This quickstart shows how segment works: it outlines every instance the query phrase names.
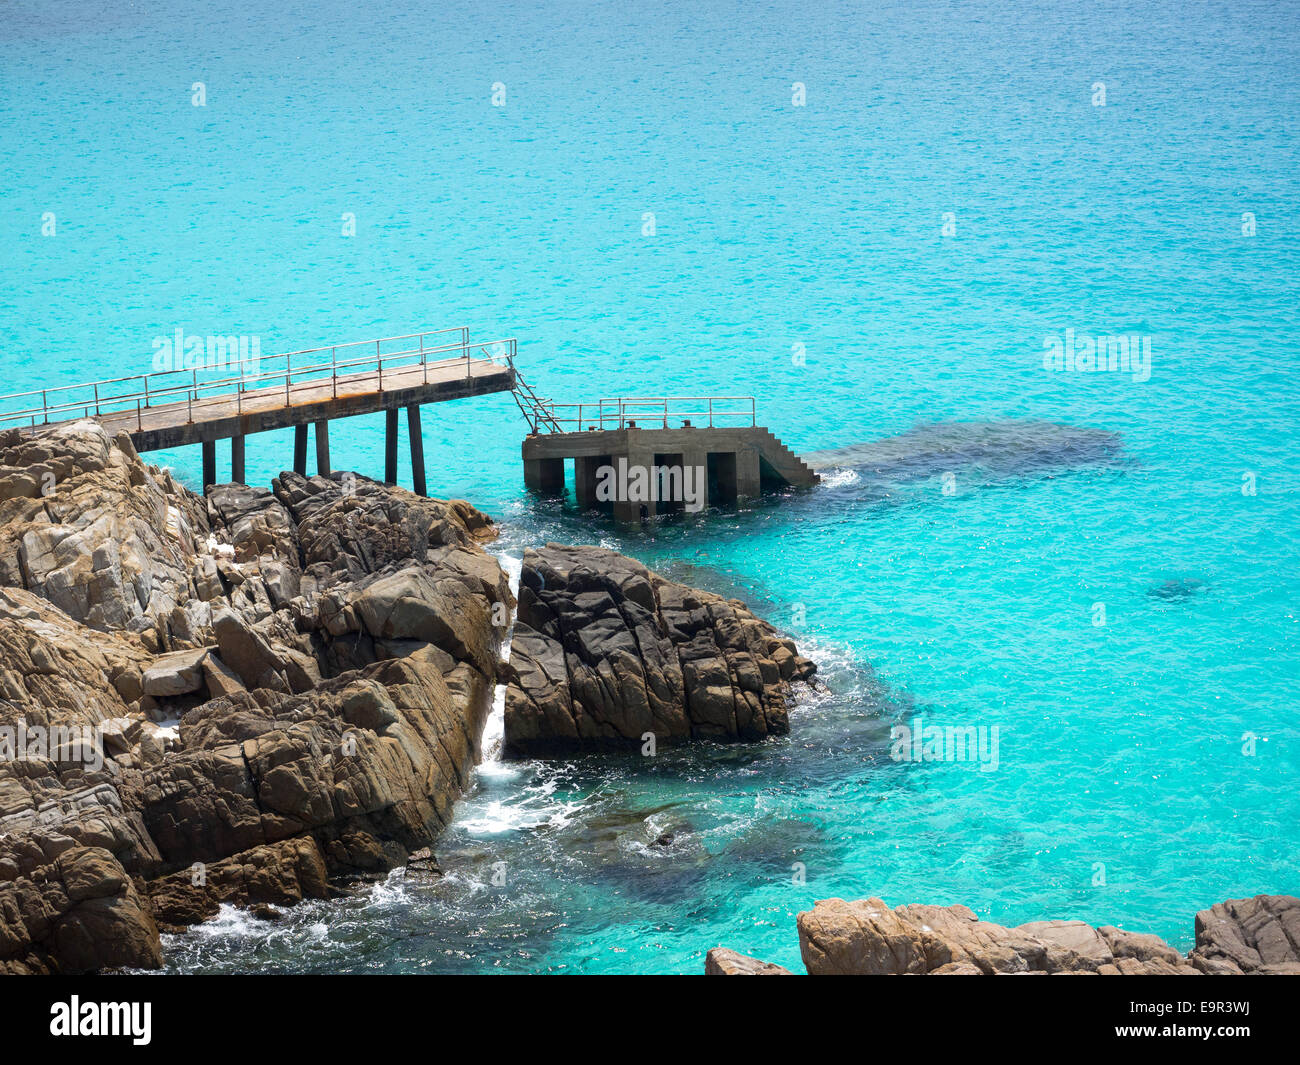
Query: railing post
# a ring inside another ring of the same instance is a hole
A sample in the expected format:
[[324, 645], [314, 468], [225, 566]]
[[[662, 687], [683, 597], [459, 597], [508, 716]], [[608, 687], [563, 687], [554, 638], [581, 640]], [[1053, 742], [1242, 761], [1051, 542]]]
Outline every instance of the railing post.
[[332, 394], [333, 398], [337, 399], [337, 374], [336, 351], [336, 346], [331, 346], [331, 353], [332, 379]]
[[712, 397], [709, 397], [708, 404], [708, 409], [709, 425], [711, 429], [713, 426], [713, 402]]
[[142, 429], [141, 408], [140, 401], [137, 397], [137, 425], [138, 431]]
[[668, 399], [665, 397], [664, 404], [663, 425], [664, 429], [668, 429]]
[[44, 424], [48, 424], [48, 406], [46, 390], [42, 390], [43, 414], [43, 420]]
[[193, 424], [192, 410], [193, 396], [193, 392], [189, 391], [187, 394], [187, 422]]
[[100, 406], [98, 394], [98, 385], [96, 382], [93, 387], [97, 417], [100, 413]]
[[144, 378], [144, 404], [145, 408], [149, 408], [149, 384], [148, 377], [147, 374]]

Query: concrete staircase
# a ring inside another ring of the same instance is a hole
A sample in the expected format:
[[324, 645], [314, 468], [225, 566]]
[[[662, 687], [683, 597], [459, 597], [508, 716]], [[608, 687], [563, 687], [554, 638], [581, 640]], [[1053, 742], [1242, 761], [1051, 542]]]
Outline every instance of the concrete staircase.
[[764, 461], [789, 484], [799, 486], [809, 486], [820, 482], [820, 476], [766, 427], [756, 427], [752, 430], [756, 439], [756, 444]]

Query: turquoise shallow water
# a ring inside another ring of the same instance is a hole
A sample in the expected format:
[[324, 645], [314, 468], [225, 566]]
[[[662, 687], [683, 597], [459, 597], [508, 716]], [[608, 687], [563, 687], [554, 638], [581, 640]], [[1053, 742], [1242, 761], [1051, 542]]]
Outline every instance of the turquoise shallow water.
[[[255, 334], [264, 353], [465, 323], [479, 336], [517, 335], [524, 374], [553, 397], [745, 391], [760, 396], [760, 418], [797, 450], [834, 447], [905, 431], [918, 421], [1035, 418], [1118, 432], [1128, 461], [1075, 469], [934, 471], [900, 483], [843, 471], [807, 494], [629, 535], [523, 495], [518, 448], [524, 425], [508, 396], [425, 409], [431, 491], [470, 498], [505, 522], [504, 554], [546, 539], [607, 542], [692, 583], [742, 595], [814, 649], [832, 693], [804, 701], [784, 741], [636, 760], [485, 766], [440, 851], [441, 884], [389, 883], [343, 903], [306, 905], [272, 930], [232, 915], [168, 945], [179, 970], [696, 971], [718, 943], [796, 965], [795, 912], [828, 895], [966, 904], [1000, 922], [1067, 916], [1157, 932], [1186, 948], [1194, 910], [1228, 896], [1300, 890], [1300, 790], [1295, 369], [1300, 36], [1295, 5], [830, 5], [492, 5], [468, 11], [322, 3], [292, 17], [243, 2], [142, 6], [11, 3], [0, 26], [0, 312], [6, 385], [14, 390], [146, 371], [160, 334]], [[931, 722], [1000, 725], [1000, 768], [890, 761], [888, 724], [919, 711]], [[1151, 337], [1152, 379], [1044, 372], [1043, 341], [1066, 330]], [[333, 426], [334, 465], [378, 474], [382, 420], [363, 418]], [[272, 434], [249, 442], [249, 480], [265, 482], [287, 463], [288, 438]], [[1200, 582], [1185, 598], [1148, 594], [1167, 580]], [[198, 454], [158, 455], [196, 482]], [[193, 82], [206, 83], [207, 107], [190, 105]], [[493, 82], [506, 84], [506, 107], [490, 106]], [[356, 236], [340, 236], [342, 213], [357, 215]]]

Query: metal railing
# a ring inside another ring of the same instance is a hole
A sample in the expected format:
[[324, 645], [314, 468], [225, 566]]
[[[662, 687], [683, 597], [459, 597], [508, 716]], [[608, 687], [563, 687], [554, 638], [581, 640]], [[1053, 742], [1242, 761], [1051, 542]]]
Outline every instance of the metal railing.
[[648, 428], [757, 426], [754, 396], [670, 396], [666, 397], [617, 397], [582, 403], [559, 403], [537, 400], [531, 420], [534, 432], [564, 432], [632, 428]]
[[[219, 365], [170, 370], [9, 394], [0, 396], [0, 426], [49, 424], [78, 418], [135, 412], [137, 427], [143, 427], [143, 413], [157, 407], [186, 403], [188, 421], [193, 421], [193, 407], [205, 401], [234, 399], [236, 413], [242, 413], [246, 395], [256, 392], [262, 400], [269, 392], [283, 390], [285, 406], [292, 406], [294, 391], [315, 390], [326, 381], [331, 383], [331, 397], [337, 397], [340, 379], [347, 385], [358, 378], [375, 378], [378, 390], [383, 390], [384, 374], [421, 367], [424, 384], [428, 382], [430, 368], [441, 368], [464, 361], [466, 378], [472, 377], [474, 361], [512, 367], [517, 350], [516, 338], [471, 343], [467, 327], [454, 328], [334, 345], [257, 358], [254, 372], [228, 376], [211, 376], [229, 371], [228, 359], [219, 360]], [[32, 401], [40, 396], [40, 404], [6, 411], [14, 401]], [[459, 341], [430, 343], [430, 338], [439, 338], [459, 333]], [[385, 345], [408, 344], [398, 350], [385, 350]]]

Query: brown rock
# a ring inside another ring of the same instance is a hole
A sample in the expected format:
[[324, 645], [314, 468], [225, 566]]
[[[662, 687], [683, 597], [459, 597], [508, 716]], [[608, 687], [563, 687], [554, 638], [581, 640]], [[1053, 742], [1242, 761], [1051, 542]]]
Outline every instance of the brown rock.
[[796, 654], [791, 644], [739, 603], [670, 582], [631, 559], [604, 548], [551, 546], [525, 553], [506, 693], [505, 749], [509, 756], [549, 756], [587, 749], [640, 747], [649, 732], [663, 745], [696, 740], [752, 740], [788, 732], [787, 706], [790, 681], [811, 679], [816, 666]]
[[712, 948], [706, 956], [706, 975], [793, 975], [790, 971], [780, 966], [762, 961], [724, 948]]
[[891, 909], [883, 901], [874, 898], [855, 902], [834, 899], [816, 902], [814, 909], [797, 915], [801, 952], [810, 975], [987, 974], [1082, 973], [1125, 974], [1196, 974], [1180, 955], [1157, 937], [1130, 933], [1110, 927], [1095, 929], [1081, 921], [1041, 921], [1010, 928], [981, 920], [965, 906], [940, 907], [912, 904]]

